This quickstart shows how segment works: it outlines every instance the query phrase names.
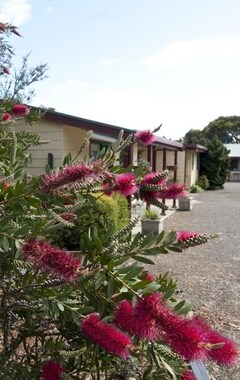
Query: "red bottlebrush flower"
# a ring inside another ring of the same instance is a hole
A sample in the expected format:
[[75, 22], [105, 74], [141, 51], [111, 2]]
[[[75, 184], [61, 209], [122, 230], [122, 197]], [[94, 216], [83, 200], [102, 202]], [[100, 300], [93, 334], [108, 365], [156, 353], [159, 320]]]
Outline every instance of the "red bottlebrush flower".
[[116, 175], [116, 186], [114, 190], [117, 191], [119, 191], [122, 195], [127, 196], [131, 195], [137, 191], [138, 189], [134, 181], [135, 181], [135, 175], [131, 173], [124, 173], [122, 174]]
[[18, 105], [14, 105], [12, 111], [14, 115], [14, 116], [19, 117], [24, 117], [28, 115], [30, 111], [30, 110], [26, 105], [16, 104]]
[[140, 190], [139, 194], [141, 199], [147, 203], [149, 205], [151, 204], [152, 200], [160, 198], [159, 197], [159, 191], [163, 189], [162, 188], [164, 185], [165, 187], [166, 179], [167, 178], [161, 177], [161, 173], [156, 172], [152, 172], [145, 175], [140, 183]]
[[143, 274], [145, 280], [151, 282], [156, 281], [156, 277], [147, 271], [141, 273]]
[[60, 380], [62, 379], [61, 374], [66, 373], [66, 369], [59, 364], [59, 363], [52, 360], [47, 361], [49, 362], [44, 363], [44, 364], [41, 371], [41, 376], [42, 380]]
[[156, 292], [139, 301], [136, 307], [136, 311], [138, 315], [142, 313], [146, 314], [148, 313], [154, 318], [159, 329], [162, 333], [164, 341], [170, 345], [171, 349], [181, 355], [186, 360], [201, 360], [207, 357], [207, 352], [202, 343], [206, 343], [205, 334], [201, 328], [191, 321], [180, 316], [168, 307], [161, 294]]
[[73, 281], [77, 275], [79, 269], [82, 263], [77, 259], [73, 257], [66, 251], [50, 245], [45, 241], [33, 239], [29, 239], [22, 247], [23, 253], [26, 259], [34, 263], [38, 267], [51, 272], [55, 275], [59, 276], [68, 281]]
[[141, 131], [137, 131], [135, 134], [135, 137], [138, 142], [145, 146], [147, 146], [154, 142], [156, 139], [156, 138], [152, 133], [150, 130], [145, 130]]
[[5, 122], [9, 122], [11, 120], [12, 116], [8, 113], [4, 113], [2, 116], [2, 120]]
[[[206, 346], [210, 345], [208, 352], [208, 357], [216, 362], [221, 365], [230, 365], [235, 364], [239, 356], [239, 352], [235, 343], [230, 339], [225, 336], [221, 335], [218, 331], [214, 330], [210, 325], [201, 318], [197, 316], [193, 320], [197, 325], [203, 329], [207, 337], [207, 342]], [[211, 347], [212, 344], [212, 349]]]
[[181, 377], [182, 379], [183, 380], [197, 380], [194, 374], [191, 370], [187, 370], [187, 371], [183, 373]]
[[109, 173], [104, 170], [99, 163], [95, 162], [92, 165], [88, 166], [84, 164], [78, 164], [64, 167], [62, 170], [57, 173], [53, 173], [44, 175], [42, 179], [43, 181], [42, 190], [45, 192], [49, 192], [69, 184], [85, 180], [89, 183], [96, 181], [101, 181], [105, 179], [109, 174]]
[[183, 248], [185, 249], [191, 247], [192, 247], [206, 243], [210, 238], [211, 237], [205, 234], [200, 234], [195, 232], [185, 231], [180, 231], [178, 232], [177, 233], [177, 240], [181, 243]]
[[10, 75], [10, 72], [8, 68], [4, 67], [3, 68], [3, 73]]
[[0, 30], [1, 32], [5, 32], [6, 30], [6, 25], [4, 23], [0, 22]]
[[18, 32], [17, 27], [12, 27], [11, 32], [20, 37], [22, 37], [20, 33]]
[[6, 182], [3, 182], [3, 188], [6, 189], [10, 186], [10, 183]]
[[92, 313], [83, 321], [81, 326], [84, 334], [93, 342], [97, 344], [105, 350], [110, 353], [125, 359], [129, 357], [130, 354], [128, 349], [132, 346], [132, 342], [131, 338], [113, 326], [108, 324], [105, 322], [101, 321], [99, 315], [95, 313]]
[[132, 304], [128, 301], [124, 300], [124, 301], [120, 302], [115, 312], [114, 318], [114, 322], [118, 327], [131, 334], [139, 337], [145, 339], [152, 341], [156, 340], [159, 336], [159, 330], [155, 320], [149, 313], [139, 313], [133, 308]]
[[75, 213], [71, 212], [63, 212], [65, 213], [61, 213], [60, 216], [63, 219], [68, 222], [73, 223], [75, 220], [76, 222], [77, 216]]
[[171, 199], [184, 198], [186, 195], [185, 188], [183, 184], [173, 183], [172, 184], [161, 191], [160, 190], [159, 198], [164, 199]]

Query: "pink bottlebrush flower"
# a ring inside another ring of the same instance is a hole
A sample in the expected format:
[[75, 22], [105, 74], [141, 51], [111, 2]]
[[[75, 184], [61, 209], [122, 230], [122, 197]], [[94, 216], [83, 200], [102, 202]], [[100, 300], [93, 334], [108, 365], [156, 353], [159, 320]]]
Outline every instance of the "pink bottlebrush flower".
[[177, 233], [177, 240], [181, 243], [183, 248], [185, 249], [191, 247], [197, 246], [206, 243], [210, 238], [211, 237], [205, 234], [200, 234], [196, 232], [184, 231], [180, 231], [178, 232]]
[[10, 75], [10, 72], [8, 68], [4, 67], [3, 68], [3, 73]]
[[18, 32], [17, 27], [12, 27], [11, 32], [20, 37], [22, 37], [22, 35]]
[[145, 130], [141, 131], [137, 131], [135, 134], [135, 137], [138, 142], [145, 146], [147, 146], [154, 142], [156, 139], [156, 138], [152, 133], [150, 130]]
[[26, 259], [32, 262], [38, 267], [51, 272], [56, 276], [56, 275], [61, 277], [67, 281], [73, 281], [76, 277], [78, 273], [81, 263], [79, 260], [73, 257], [66, 251], [52, 246], [48, 243], [42, 240], [33, 239], [29, 239], [22, 247], [23, 254]]
[[178, 353], [186, 360], [201, 360], [207, 357], [207, 351], [201, 343], [206, 343], [205, 334], [201, 328], [197, 326], [189, 320], [180, 316], [168, 307], [165, 300], [163, 300], [162, 295], [158, 292], [156, 292], [139, 300], [136, 309], [137, 314], [145, 314], [149, 313], [155, 320], [163, 336], [163, 338], [170, 346], [173, 351]]
[[184, 372], [181, 377], [182, 379], [183, 380], [197, 380], [193, 372], [194, 371], [188, 370]]
[[44, 363], [44, 364], [41, 371], [41, 376], [42, 380], [60, 380], [62, 379], [61, 374], [66, 373], [66, 369], [59, 364], [59, 363], [52, 360], [47, 361], [49, 362]]
[[57, 173], [45, 174], [42, 178], [43, 182], [42, 189], [45, 192], [49, 192], [69, 184], [81, 181], [86, 181], [91, 184], [94, 181], [98, 181], [103, 180], [110, 174], [105, 171], [99, 163], [95, 162], [93, 164], [88, 166], [84, 164], [78, 164], [64, 167], [62, 170]]
[[116, 186], [114, 190], [117, 191], [119, 191], [122, 195], [127, 196], [129, 196], [136, 192], [138, 189], [138, 188], [135, 183], [135, 175], [131, 173], [121, 173], [123, 174], [116, 175]]
[[156, 281], [156, 277], [147, 271], [143, 271], [142, 273], [144, 277], [145, 280], [151, 282]]
[[26, 105], [16, 104], [18, 105], [14, 105], [12, 111], [14, 115], [14, 116], [19, 117], [24, 117], [28, 115], [30, 111], [30, 110]]
[[4, 113], [2, 116], [2, 120], [5, 122], [9, 122], [11, 120], [12, 116], [8, 113]]
[[0, 30], [1, 32], [5, 32], [6, 30], [6, 25], [4, 23], [0, 22]]
[[65, 213], [61, 213], [60, 216], [63, 219], [68, 222], [73, 223], [75, 220], [76, 222], [77, 216], [75, 213], [71, 212], [63, 212]]
[[[165, 178], [160, 178], [160, 173], [156, 172], [152, 172], [145, 175], [140, 183], [140, 190], [139, 194], [140, 198], [144, 201], [149, 205], [151, 204], [152, 200], [160, 198], [159, 197], [159, 192], [165, 184], [166, 180]], [[153, 187], [151, 190], [151, 186]]]
[[[207, 341], [210, 346], [208, 350], [208, 354], [209, 358], [215, 361], [220, 365], [230, 365], [235, 364], [239, 356], [239, 352], [236, 345], [232, 340], [221, 334], [210, 326], [201, 318], [198, 316], [193, 318], [194, 323], [195, 323], [204, 330], [207, 337]], [[211, 347], [212, 344], [212, 349]]]
[[91, 314], [89, 314], [85, 320], [84, 319], [81, 326], [84, 334], [93, 342], [97, 344], [105, 350], [110, 353], [125, 359], [129, 357], [130, 354], [128, 349], [132, 346], [132, 342], [131, 338], [113, 326], [105, 322], [101, 321], [99, 316], [96, 312]]
[[3, 181], [3, 188], [6, 189], [10, 186], [10, 183], [5, 181], [4, 183]]
[[156, 340], [159, 336], [159, 330], [155, 320], [149, 313], [137, 313], [130, 302], [125, 300], [118, 304], [114, 317], [114, 322], [118, 327], [127, 332], [140, 338], [147, 339], [151, 341]]
[[185, 187], [183, 184], [176, 183], [172, 183], [167, 187], [161, 191], [160, 190], [159, 198], [164, 199], [174, 199], [183, 198], [186, 196]]

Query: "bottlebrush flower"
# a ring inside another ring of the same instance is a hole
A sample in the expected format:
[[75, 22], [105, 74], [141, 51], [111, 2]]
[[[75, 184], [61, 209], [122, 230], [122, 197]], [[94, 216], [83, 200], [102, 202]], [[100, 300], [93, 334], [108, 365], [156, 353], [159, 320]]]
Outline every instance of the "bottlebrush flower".
[[184, 380], [197, 380], [193, 372], [194, 371], [188, 370], [182, 374], [181, 379]]
[[166, 178], [161, 178], [161, 174], [157, 172], [152, 172], [145, 175], [140, 183], [140, 190], [139, 194], [140, 198], [144, 201], [149, 205], [150, 205], [153, 199], [158, 199], [159, 197], [159, 193], [163, 186], [165, 186], [166, 182]]
[[180, 231], [178, 232], [177, 233], [177, 240], [181, 243], [183, 248], [185, 249], [191, 247], [192, 247], [206, 243], [210, 238], [211, 237], [205, 234], [200, 234], [196, 232], [184, 231]]
[[[239, 355], [236, 344], [230, 339], [224, 336], [210, 326], [201, 318], [198, 316], [193, 318], [193, 322], [197, 324], [198, 326], [202, 328], [207, 336], [207, 341], [210, 345], [208, 352], [209, 358], [215, 361], [221, 365], [230, 365], [235, 364], [237, 360]], [[211, 349], [211, 345], [213, 346]]]
[[73, 257], [66, 251], [50, 245], [46, 242], [42, 240], [33, 239], [29, 239], [22, 247], [23, 254], [26, 259], [32, 262], [38, 267], [44, 270], [52, 272], [55, 276], [59, 276], [67, 281], [73, 281], [77, 275], [81, 264], [79, 260]]
[[8, 68], [4, 67], [3, 68], [3, 73], [10, 75], [10, 72]]
[[79, 182], [84, 180], [90, 184], [95, 181], [101, 181], [105, 179], [109, 174], [109, 173], [104, 170], [100, 163], [94, 162], [93, 164], [88, 166], [84, 164], [77, 164], [70, 166], [65, 166], [62, 170], [57, 173], [45, 174], [42, 178], [43, 182], [42, 187], [43, 192], [50, 192], [54, 190], [69, 184]]
[[135, 183], [135, 175], [131, 173], [125, 173], [117, 175], [116, 176], [115, 182], [116, 181], [115, 191], [119, 191], [122, 195], [127, 196], [131, 195], [137, 191], [138, 189], [138, 188]]
[[130, 353], [129, 354], [129, 349], [132, 345], [132, 340], [125, 334], [113, 326], [105, 322], [101, 321], [99, 316], [96, 312], [88, 315], [86, 319], [83, 321], [81, 325], [83, 333], [93, 342], [97, 344], [105, 350], [110, 353], [125, 359], [129, 357]]
[[9, 122], [11, 120], [12, 116], [8, 113], [4, 113], [2, 116], [2, 120], [5, 122]]
[[18, 105], [14, 105], [12, 111], [14, 115], [14, 116], [19, 117], [24, 117], [28, 115], [30, 111], [30, 110], [26, 105], [16, 104]]
[[139, 313], [135, 310], [130, 302], [125, 300], [118, 304], [117, 308], [114, 315], [114, 322], [118, 327], [127, 332], [138, 337], [152, 341], [156, 340], [159, 336], [159, 330], [155, 320], [149, 313]]
[[152, 133], [150, 130], [145, 130], [141, 131], [137, 131], [135, 134], [135, 137], [138, 142], [145, 146], [147, 146], [154, 142], [156, 139], [156, 138]]
[[186, 360], [201, 360], [207, 357], [207, 351], [203, 344], [206, 343], [205, 334], [202, 328], [198, 326], [190, 320], [182, 317], [169, 308], [159, 292], [156, 292], [139, 300], [136, 309], [137, 314], [150, 314], [150, 316], [156, 320], [156, 323], [164, 339], [170, 346], [173, 351], [181, 355]]
[[41, 376], [42, 380], [60, 380], [62, 379], [61, 374], [66, 373], [66, 369], [59, 364], [59, 363], [52, 360], [47, 361], [49, 362], [44, 363], [44, 364], [41, 371]]
[[5, 32], [6, 29], [6, 25], [4, 23], [0, 22], [0, 30], [1, 32]]
[[182, 198], [186, 196], [185, 188], [183, 184], [173, 183], [167, 187], [161, 191], [160, 190], [159, 198], [164, 199], [173, 199]]

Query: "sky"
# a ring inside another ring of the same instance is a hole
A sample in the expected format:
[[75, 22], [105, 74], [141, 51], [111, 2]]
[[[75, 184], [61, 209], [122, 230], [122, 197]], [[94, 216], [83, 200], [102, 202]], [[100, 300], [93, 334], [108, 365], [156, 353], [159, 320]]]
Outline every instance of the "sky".
[[0, 19], [17, 25], [23, 38], [12, 36], [10, 42], [14, 47], [16, 56], [14, 65], [18, 66], [20, 57], [31, 51], [30, 66], [46, 62], [49, 67], [47, 79], [35, 85], [36, 94], [31, 104], [37, 106], [53, 107], [57, 111], [122, 127], [140, 130], [153, 129], [162, 124], [158, 134], [174, 140], [184, 136], [189, 129], [202, 129], [211, 121], [221, 116], [239, 115], [240, 63], [240, 0], [87, 0], [0, 0]]

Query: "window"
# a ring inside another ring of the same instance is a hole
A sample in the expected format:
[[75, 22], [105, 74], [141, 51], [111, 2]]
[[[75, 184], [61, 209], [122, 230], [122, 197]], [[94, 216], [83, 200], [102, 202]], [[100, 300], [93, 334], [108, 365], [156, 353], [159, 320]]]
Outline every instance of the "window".
[[236, 158], [231, 158], [230, 166], [230, 170], [235, 171], [233, 170], [238, 170], [238, 161], [240, 161]]

